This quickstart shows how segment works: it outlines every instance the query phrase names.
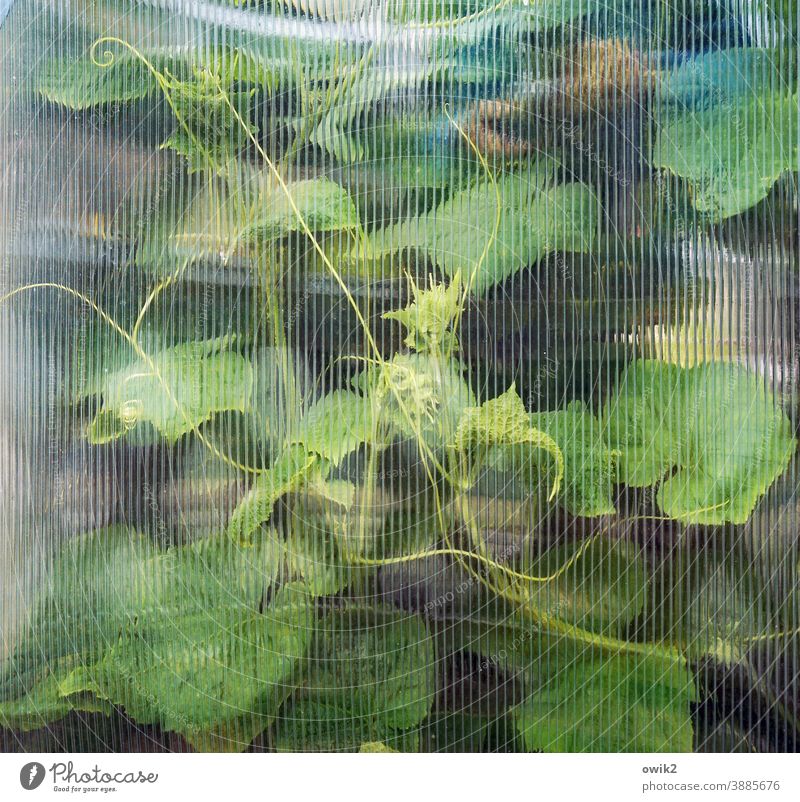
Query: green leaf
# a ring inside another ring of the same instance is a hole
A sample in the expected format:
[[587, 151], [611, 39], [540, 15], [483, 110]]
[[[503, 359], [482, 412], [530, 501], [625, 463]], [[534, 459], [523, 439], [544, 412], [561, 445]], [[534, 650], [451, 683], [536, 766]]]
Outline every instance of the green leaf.
[[784, 48], [738, 47], [711, 51], [680, 61], [677, 67], [662, 75], [659, 82], [659, 88], [663, 95], [663, 100], [685, 107], [699, 109], [737, 101], [741, 98], [749, 99], [779, 91], [790, 93], [796, 82], [795, 54]]
[[146, 569], [151, 577], [151, 586], [157, 594], [157, 609], [159, 613], [173, 612], [176, 616], [192, 608], [201, 609], [229, 607], [256, 610], [268, 589], [273, 588], [281, 572], [280, 551], [272, 538], [260, 538], [249, 544], [236, 543], [227, 538], [215, 536], [203, 539], [182, 547], [173, 548], [155, 558]]
[[464, 453], [473, 453], [478, 461], [485, 461], [491, 448], [498, 446], [509, 446], [523, 444], [532, 446], [549, 454], [555, 462], [556, 472], [551, 496], [558, 492], [564, 473], [564, 457], [557, 443], [547, 434], [531, 425], [530, 418], [513, 384], [507, 392], [476, 407], [466, 409], [460, 420], [453, 444], [456, 449]]
[[409, 209], [446, 190], [463, 183], [465, 178], [480, 166], [464, 149], [453, 148], [450, 142], [441, 136], [441, 131], [449, 129], [450, 123], [444, 114], [410, 116], [395, 112], [370, 115], [369, 125], [354, 133], [358, 143], [356, 152], [363, 153], [362, 159], [353, 163], [352, 173], [366, 190], [371, 187], [374, 198], [364, 198], [362, 202], [377, 202], [378, 208], [389, 199], [400, 208]]
[[232, 170], [227, 178], [210, 181], [195, 197], [178, 226], [177, 233], [170, 232], [172, 250], [180, 257], [217, 256], [245, 251], [249, 248], [259, 249], [291, 233], [304, 230], [301, 219], [312, 233], [331, 231], [352, 231], [358, 229], [360, 223], [356, 207], [346, 190], [329, 179], [321, 178], [286, 182], [285, 189], [277, 184], [269, 171], [254, 171], [242, 166], [236, 175]]
[[449, 286], [431, 283], [431, 287], [426, 290], [420, 290], [415, 282], [412, 286], [415, 300], [402, 310], [391, 311], [383, 314], [383, 318], [400, 322], [406, 329], [408, 334], [404, 342], [409, 347], [417, 351], [424, 351], [449, 355], [456, 346], [455, 337], [449, 330], [462, 308], [462, 289], [460, 274], [456, 274]]
[[367, 742], [362, 744], [359, 750], [360, 753], [398, 753], [399, 750], [393, 749], [381, 742]]
[[260, 90], [271, 90], [277, 80], [276, 72], [270, 68], [266, 59], [249, 50], [214, 47], [207, 50], [191, 53], [191, 74], [185, 77], [166, 75], [164, 89], [176, 118], [176, 128], [161, 147], [172, 149], [187, 159], [189, 172], [204, 170], [219, 172], [227, 170], [228, 163], [254, 142], [259, 129], [253, 120], [254, 97]]
[[762, 381], [742, 367], [724, 363], [705, 363], [689, 369], [654, 361], [639, 361], [626, 371], [604, 411], [610, 447], [619, 451], [619, 480], [627, 485], [645, 487], [661, 481], [656, 500], [664, 513], [683, 522], [713, 525], [746, 522], [761, 497], [787, 466], [796, 446], [790, 422]]
[[[159, 90], [158, 82], [152, 72], [142, 60], [130, 54], [116, 53], [113, 62], [106, 67], [96, 64], [89, 58], [57, 59], [49, 62], [43, 67], [37, 83], [37, 91], [46, 99], [74, 110], [81, 110], [99, 106], [140, 100]], [[157, 68], [179, 69], [180, 61], [163, 53], [159, 55], [147, 54]], [[97, 59], [105, 60], [100, 52]]]
[[607, 446], [601, 424], [582, 401], [574, 401], [563, 410], [530, 414], [531, 425], [551, 437], [558, 445], [564, 457], [564, 482], [558, 499], [573, 516], [600, 516], [615, 513], [612, 495], [613, 485], [616, 478], [616, 461], [618, 454]]
[[541, 672], [540, 664], [543, 658], [566, 663], [584, 650], [585, 646], [564, 635], [552, 633], [538, 625], [519, 609], [498, 605], [483, 605], [472, 609], [467, 615], [460, 612], [447, 618], [441, 625], [437, 634], [445, 644], [457, 643], [462, 649], [482, 655], [489, 665], [497, 666], [510, 673]]
[[264, 195], [258, 214], [248, 223], [247, 236], [264, 242], [284, 236], [290, 232], [303, 230], [300, 221], [300, 216], [312, 232], [354, 230], [359, 228], [360, 222], [357, 209], [348, 192], [338, 184], [323, 177], [287, 183], [288, 194], [276, 186]]
[[427, 715], [433, 701], [435, 684], [433, 643], [421, 618], [388, 612], [373, 616], [344, 613], [332, 614], [318, 629], [318, 642], [312, 653], [311, 665], [302, 696], [278, 724], [276, 742], [279, 751], [310, 750], [357, 750], [363, 742], [381, 741], [391, 747], [407, 751], [417, 737], [416, 729]]
[[[84, 693], [65, 695], [62, 690], [62, 684], [79, 663], [74, 655], [31, 667], [17, 664], [4, 674], [0, 686], [3, 690], [0, 700], [0, 726], [22, 732], [43, 728], [75, 711], [94, 712], [109, 714], [113, 712], [113, 706], [91, 694]], [[16, 693], [8, 687], [7, 675], [15, 671], [25, 672], [25, 687]]]
[[319, 630], [323, 640], [320, 650], [315, 656], [317, 662], [306, 685], [308, 691], [318, 693], [344, 710], [358, 716], [370, 716], [377, 732], [386, 734], [418, 725], [426, 716], [432, 703], [435, 684], [433, 643], [422, 620], [414, 616], [392, 614], [379, 621], [366, 621], [354, 631], [352, 617], [346, 614], [332, 616]]
[[[314, 696], [298, 698], [288, 705], [276, 725], [275, 747], [277, 752], [359, 752], [363, 743], [375, 743], [378, 736], [372, 722], [368, 716], [354, 716], [343, 712], [338, 706], [327, 703], [324, 699]], [[381, 741], [388, 750], [405, 753], [419, 751], [419, 728], [404, 731], [397, 731], [383, 735]]]
[[291, 446], [283, 453], [267, 471], [258, 474], [248, 493], [232, 514], [228, 527], [228, 536], [237, 541], [246, 543], [258, 529], [269, 521], [276, 501], [288, 492], [295, 490], [313, 474], [321, 469], [318, 458], [301, 447]]
[[375, 430], [375, 415], [371, 400], [350, 391], [338, 390], [328, 394], [311, 406], [292, 436], [292, 442], [302, 444], [307, 451], [318, 455], [336, 466], [348, 455], [364, 443], [373, 439]]
[[362, 159], [365, 155], [363, 147], [357, 135], [358, 127], [355, 123], [356, 119], [369, 110], [390, 88], [396, 82], [392, 71], [378, 67], [358, 67], [354, 78], [347, 76], [339, 81], [340, 94], [332, 103], [308, 138], [309, 142], [325, 150], [342, 164]]
[[475, 293], [481, 293], [552, 251], [589, 251], [593, 246], [598, 220], [598, 200], [584, 184], [553, 185], [556, 163], [543, 160], [524, 172], [499, 176], [495, 184], [487, 180], [459, 192], [428, 214], [382, 229], [371, 237], [371, 246], [377, 256], [406, 249], [417, 249], [427, 254], [437, 266], [452, 277], [459, 273]]
[[258, 134], [258, 127], [250, 121], [250, 108], [253, 99], [251, 91], [231, 92], [217, 84], [215, 79], [205, 74], [197, 74], [187, 81], [171, 81], [168, 91], [178, 120], [172, 133], [160, 147], [174, 150], [187, 160], [189, 173], [204, 170], [220, 173]]
[[690, 704], [695, 698], [692, 676], [685, 663], [654, 656], [586, 655], [560, 670], [515, 710], [516, 720], [527, 749], [551, 752], [687, 752], [692, 750], [692, 730]]
[[273, 68], [267, 53], [250, 47], [233, 47], [211, 46], [206, 51], [195, 54], [196, 63], [216, 77], [224, 88], [234, 84], [242, 84], [259, 87], [269, 90], [273, 89], [279, 82], [279, 72]]
[[[64, 692], [89, 691], [120, 706], [138, 722], [156, 724], [164, 730], [178, 732], [191, 741], [202, 740], [233, 722], [247, 721], [247, 733], [259, 732], [272, 722], [280, 704], [292, 690], [296, 671], [305, 653], [311, 632], [309, 608], [277, 601], [262, 614], [236, 609], [215, 608], [189, 615], [165, 617], [143, 630], [134, 629], [124, 633], [98, 664], [77, 669], [63, 684]], [[246, 742], [231, 745], [241, 750], [247, 746]]]
[[117, 410], [113, 410], [101, 409], [95, 416], [88, 429], [87, 438], [92, 444], [99, 445], [111, 442], [122, 437], [135, 428], [135, 422], [132, 427], [118, 414]]
[[[110, 711], [114, 705], [129, 705], [150, 722], [180, 723], [177, 717], [216, 716], [215, 711], [187, 711], [179, 705], [203, 707], [191, 682], [191, 649], [197, 648], [196, 662], [214, 659], [214, 651], [200, 652], [199, 640], [223, 650], [233, 648], [223, 640], [235, 631], [237, 648], [248, 631], [237, 626], [255, 619], [267, 589], [273, 584], [280, 567], [280, 555], [267, 539], [244, 548], [222, 538], [198, 541], [188, 546], [159, 551], [149, 539], [120, 528], [95, 532], [70, 541], [56, 557], [30, 630], [5, 667], [0, 678], [0, 715], [9, 725], [23, 729], [44, 726], [73, 710]], [[167, 661], [168, 642], [181, 643], [182, 631], [193, 646], [187, 647], [185, 673], [178, 667], [149, 665], [146, 660]], [[163, 682], [173, 686], [162, 692], [156, 684], [158, 671], [164, 672]], [[128, 661], [137, 661], [142, 672], [129, 677]], [[194, 727], [177, 728], [190, 737]], [[232, 677], [238, 669], [235, 664], [226, 670]]]
[[[114, 49], [113, 43], [108, 55], [101, 51], [96, 54], [99, 64], [88, 58], [53, 61], [45, 67], [37, 85], [38, 92], [48, 99], [74, 109], [126, 104], [159, 93], [167, 94], [175, 119], [175, 129], [162, 146], [174, 150], [187, 159], [190, 172], [207, 169], [220, 170], [248, 144], [258, 131], [250, 118], [254, 92], [263, 89], [271, 89], [276, 81], [276, 71], [270, 68], [266, 59], [249, 50], [217, 47], [174, 53], [167, 50], [145, 51], [140, 57], [123, 48]], [[241, 123], [231, 109], [228, 100], [241, 118]]]
[[45, 596], [37, 610], [33, 634], [42, 639], [47, 632], [48, 656], [66, 654], [88, 648], [103, 649], [116, 638], [120, 629], [134, 621], [146, 622], [151, 616], [178, 615], [194, 608], [205, 609], [209, 606], [256, 608], [263, 594], [275, 579], [280, 563], [280, 555], [267, 540], [243, 546], [222, 538], [203, 539], [186, 546], [159, 551], [150, 538], [120, 527], [90, 533], [70, 540], [56, 556], [45, 586]]
[[637, 488], [656, 484], [672, 466], [679, 462], [690, 421], [685, 418], [685, 399], [679, 393], [685, 382], [683, 369], [676, 365], [655, 361], [638, 361], [620, 377], [616, 391], [604, 407], [604, 417], [608, 425], [608, 439], [611, 447], [619, 449], [619, 480]]
[[540, 558], [522, 564], [525, 573], [536, 577], [555, 577], [549, 581], [533, 584], [530, 591], [531, 601], [536, 610], [556, 618], [567, 621], [582, 629], [626, 640], [628, 629], [644, 607], [649, 576], [643, 558], [635, 546], [603, 537], [581, 543], [575, 543], [550, 549]]
[[132, 364], [107, 376], [102, 387], [103, 406], [89, 428], [90, 441], [99, 443], [120, 437], [142, 422], [151, 423], [169, 442], [175, 442], [218, 412], [229, 411], [249, 411], [253, 382], [252, 366], [242, 356], [229, 352], [216, 353], [228, 344], [224, 339], [182, 344], [152, 355], [149, 362], [140, 358]]
[[651, 156], [652, 165], [666, 169], [688, 181], [694, 207], [715, 222], [743, 212], [765, 198], [776, 181], [787, 171], [798, 170], [798, 97], [779, 85], [780, 77], [770, 82], [773, 89], [765, 88], [757, 75], [747, 93], [741, 92], [706, 109], [678, 111], [668, 108], [662, 113]]
[[113, 527], [79, 536], [68, 541], [55, 557], [46, 578], [41, 602], [37, 609], [31, 634], [48, 648], [40, 655], [49, 661], [55, 657], [78, 653], [90, 656], [98, 653], [116, 638], [120, 628], [137, 616], [142, 616], [163, 605], [161, 594], [166, 590], [155, 569], [160, 559], [158, 551], [150, 539], [123, 527]]

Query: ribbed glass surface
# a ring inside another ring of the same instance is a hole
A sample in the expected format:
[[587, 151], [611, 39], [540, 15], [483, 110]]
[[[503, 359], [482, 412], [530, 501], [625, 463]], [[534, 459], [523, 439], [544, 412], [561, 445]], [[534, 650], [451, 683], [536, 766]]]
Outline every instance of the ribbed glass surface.
[[800, 562], [796, 440], [798, 417], [798, 9], [794, 0], [149, 0], [18, 0], [0, 6], [0, 750], [19, 751], [783, 752], [800, 746]]

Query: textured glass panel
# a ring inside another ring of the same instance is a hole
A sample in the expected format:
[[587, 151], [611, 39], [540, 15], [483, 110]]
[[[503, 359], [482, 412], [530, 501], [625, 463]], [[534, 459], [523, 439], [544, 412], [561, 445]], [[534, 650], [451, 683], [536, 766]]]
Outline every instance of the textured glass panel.
[[796, 751], [800, 737], [800, 620], [796, 432], [798, 420], [798, 12], [794, 0], [648, 0], [153, 0], [18, 1], [0, 4], [0, 747], [17, 751]]

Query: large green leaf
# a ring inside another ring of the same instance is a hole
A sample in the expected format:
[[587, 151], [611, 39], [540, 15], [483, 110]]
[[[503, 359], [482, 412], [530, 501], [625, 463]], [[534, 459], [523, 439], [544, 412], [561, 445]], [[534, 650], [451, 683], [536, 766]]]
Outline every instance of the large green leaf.
[[571, 514], [579, 516], [596, 516], [613, 514], [615, 510], [612, 495], [617, 454], [607, 446], [601, 424], [584, 403], [578, 401], [569, 403], [564, 410], [531, 414], [530, 418], [532, 426], [550, 436], [558, 445], [564, 457], [564, 481], [559, 500]]
[[687, 436], [682, 436], [691, 424], [685, 416], [690, 410], [684, 410], [685, 399], [680, 391], [684, 384], [684, 371], [676, 365], [654, 361], [639, 361], [620, 377], [616, 391], [608, 401], [604, 410], [604, 417], [608, 425], [608, 438], [610, 446], [619, 448], [619, 478], [623, 483], [636, 487], [655, 485], [680, 458]]
[[364, 198], [364, 201], [388, 205], [387, 201], [393, 200], [391, 208], [408, 210], [434, 196], [464, 182], [470, 171], [474, 174], [478, 163], [465, 149], [455, 148], [442, 133], [450, 128], [450, 123], [444, 115], [438, 114], [410, 116], [396, 113], [375, 116], [368, 125], [355, 133], [362, 158], [353, 165], [352, 173], [365, 187], [367, 181], [373, 179], [370, 188], [375, 198]]
[[[129, 102], [142, 99], [158, 91], [159, 87], [156, 77], [142, 60], [131, 54], [119, 52], [108, 66], [104, 67], [94, 62], [88, 57], [65, 60], [59, 59], [48, 62], [42, 69], [37, 82], [37, 91], [48, 100], [75, 110], [87, 109], [95, 106]], [[152, 54], [147, 55], [158, 70], [166, 68], [180, 72], [181, 60], [166, 53]], [[188, 72], [188, 66], [184, 61], [182, 73]], [[101, 61], [105, 61], [102, 53], [97, 55]]]
[[384, 745], [383, 751], [404, 752], [418, 752], [419, 736], [416, 727], [410, 730], [386, 732], [381, 742], [375, 741], [377, 730], [369, 716], [356, 716], [325, 700], [314, 695], [297, 699], [287, 706], [276, 725], [275, 745], [278, 752], [360, 752], [363, 744], [380, 743]]
[[200, 48], [180, 52], [163, 49], [135, 54], [112, 42], [90, 57], [52, 61], [43, 69], [36, 88], [47, 99], [73, 109], [84, 109], [96, 106], [118, 106], [163, 92], [168, 97], [175, 119], [175, 129], [161, 147], [171, 148], [187, 159], [189, 170], [222, 169], [231, 158], [237, 155], [258, 131], [250, 119], [254, 92], [273, 88], [277, 75], [265, 59], [251, 50], [236, 48]]
[[680, 623], [681, 636], [686, 647], [694, 655], [710, 653], [722, 660], [733, 661], [747, 651], [754, 639], [774, 633], [779, 628], [771, 614], [769, 594], [765, 592], [762, 582], [745, 555], [734, 548], [713, 554], [702, 554], [690, 563], [686, 562], [679, 587], [686, 605]]
[[279, 578], [280, 552], [275, 541], [267, 537], [256, 539], [250, 544], [235, 543], [226, 538], [215, 536], [185, 546], [173, 548], [155, 557], [145, 569], [150, 575], [150, 586], [157, 595], [157, 604], [154, 608], [160, 614], [172, 612], [175, 616], [192, 608], [203, 609], [229, 607], [255, 611], [261, 603], [266, 593]]
[[357, 580], [360, 575], [360, 569], [340, 556], [340, 537], [356, 531], [356, 522], [349, 514], [354, 501], [356, 487], [347, 481], [325, 479], [319, 474], [304, 484], [302, 490], [293, 494], [290, 501], [291, 513], [281, 545], [288, 577], [293, 581], [300, 581], [311, 595], [320, 596], [331, 595]]
[[372, 440], [376, 430], [376, 417], [371, 400], [350, 391], [338, 390], [328, 394], [311, 406], [292, 435], [293, 442], [302, 444], [307, 451], [320, 456], [336, 465], [363, 444]]
[[[160, 552], [149, 539], [119, 528], [95, 532], [70, 541], [54, 560], [44, 594], [29, 631], [2, 672], [0, 683], [0, 717], [10, 726], [26, 729], [43, 726], [74, 710], [111, 710], [113, 705], [124, 705], [143, 722], [161, 723], [193, 738], [207, 721], [210, 731], [233, 718], [209, 702], [205, 712], [193, 685], [202, 662], [210, 660], [209, 681], [224, 682], [222, 663], [226, 659], [228, 682], [253, 659], [266, 660], [266, 656], [249, 654], [242, 645], [245, 636], [260, 648], [258, 638], [284, 637], [284, 629], [271, 627], [269, 616], [259, 617], [259, 609], [280, 568], [280, 551], [266, 538], [244, 547], [223, 538], [205, 540]], [[270, 613], [283, 626], [282, 612]], [[172, 647], [177, 665], [168, 665]], [[254, 707], [245, 711], [260, 715], [264, 710]]]
[[[230, 732], [231, 724], [239, 725], [250, 738], [271, 723], [281, 703], [294, 689], [295, 675], [312, 632], [311, 611], [294, 596], [289, 600], [277, 599], [263, 614], [235, 608], [211, 608], [188, 615], [163, 617], [146, 628], [136, 628], [126, 631], [98, 664], [78, 669], [61, 684], [64, 694], [88, 691], [121, 707], [138, 722], [158, 724], [163, 730], [179, 732], [190, 741], [201, 744], [214, 734]], [[244, 749], [248, 740], [230, 744], [230, 749]]]
[[490, 455], [492, 449], [498, 446], [513, 446], [524, 445], [541, 451], [549, 456], [555, 464], [554, 479], [552, 485], [554, 491], [559, 489], [564, 473], [564, 457], [559, 446], [551, 436], [533, 426], [523, 403], [513, 385], [508, 391], [478, 407], [472, 407], [465, 410], [460, 420], [453, 442], [455, 449], [466, 454], [471, 454], [477, 464], [482, 464]]
[[684, 64], [665, 79], [665, 91], [687, 107], [661, 106], [651, 162], [687, 180], [695, 208], [713, 220], [721, 220], [744, 211], [765, 198], [773, 185], [784, 172], [798, 170], [798, 96], [796, 92], [796, 57], [779, 51], [750, 48], [710, 53]]
[[208, 71], [217, 78], [224, 89], [234, 85], [244, 85], [271, 90], [280, 82], [280, 73], [275, 67], [267, 52], [254, 46], [239, 46], [235, 47], [215, 45], [193, 52], [193, 65]]
[[304, 686], [303, 695], [278, 724], [277, 747], [282, 751], [317, 749], [356, 750], [364, 742], [381, 741], [394, 748], [406, 749], [417, 734], [409, 735], [427, 715], [432, 704], [435, 690], [434, 654], [433, 643], [421, 618], [388, 612], [374, 616], [342, 612], [331, 615], [318, 629], [319, 639], [312, 653], [310, 673]]
[[692, 750], [692, 727], [689, 704], [695, 699], [692, 676], [685, 663], [656, 656], [585, 655], [562, 668], [515, 710], [516, 722], [528, 749], [551, 752], [687, 752]]
[[[709, 108], [719, 104], [734, 102], [741, 98], [752, 99], [759, 95], [767, 95], [777, 91], [790, 93], [798, 78], [792, 69], [796, 56], [787, 49], [775, 48], [738, 47], [726, 49], [712, 50], [682, 61], [672, 70], [661, 75], [659, 85], [663, 102], [669, 102], [683, 107], [696, 109]], [[666, 108], [659, 112], [665, 114]]]
[[224, 172], [232, 161], [255, 139], [258, 129], [251, 121], [250, 109], [254, 94], [250, 91], [231, 92], [219, 86], [215, 79], [202, 74], [185, 81], [173, 81], [168, 90], [177, 118], [175, 129], [160, 147], [173, 150], [186, 159], [189, 172], [208, 170], [215, 172]]
[[520, 173], [502, 175], [494, 182], [485, 180], [457, 193], [430, 213], [381, 230], [372, 237], [371, 244], [377, 255], [408, 249], [417, 249], [427, 254], [439, 268], [451, 276], [459, 272], [475, 292], [482, 292], [552, 251], [589, 251], [593, 245], [598, 221], [598, 206], [596, 198], [587, 186], [580, 184], [554, 185], [555, 163], [543, 161]]
[[204, 610], [208, 605], [256, 608], [263, 594], [275, 578], [279, 564], [279, 555], [266, 540], [243, 546], [222, 538], [203, 539], [186, 546], [159, 551], [149, 538], [124, 528], [115, 527], [90, 533], [71, 539], [56, 556], [46, 575], [42, 598], [37, 606], [31, 635], [42, 645], [41, 654], [47, 658], [74, 653], [93, 654], [106, 648], [118, 635], [120, 629], [134, 621], [144, 622], [153, 616], [178, 615], [196, 606]]
[[[504, 612], [487, 607], [468, 616], [460, 615], [440, 625], [440, 635], [445, 643], [458, 643], [461, 647], [481, 655], [487, 665], [496, 666], [524, 680], [525, 698], [512, 712], [527, 750], [576, 752], [589, 751], [691, 751], [692, 745], [691, 703], [695, 698], [692, 676], [684, 660], [675, 655], [660, 655], [654, 645], [652, 654], [602, 652], [575, 638], [537, 626], [530, 617], [517, 610]], [[639, 603], [638, 594], [615, 599], [613, 594], [605, 597], [606, 626], [616, 616], [619, 623], [633, 615]], [[580, 605], [565, 597], [564, 603], [578, 614]], [[625, 562], [624, 550], [611, 558]]]
[[92, 442], [100, 443], [119, 438], [142, 422], [152, 424], [167, 440], [174, 442], [220, 411], [248, 411], [253, 387], [253, 372], [250, 363], [238, 354], [222, 350], [227, 345], [223, 339], [177, 345], [152, 355], [149, 360], [139, 359], [132, 364], [107, 376], [101, 390], [103, 405], [90, 426], [89, 437]]
[[762, 381], [742, 367], [724, 363], [708, 363], [687, 369], [656, 361], [639, 361], [626, 371], [605, 410], [610, 448], [619, 451], [619, 480], [625, 484], [642, 487], [661, 482], [656, 500], [664, 513], [683, 522], [704, 524], [745, 523], [759, 499], [786, 468], [796, 446], [790, 422]]
[[468, 615], [459, 610], [456, 615], [444, 616], [438, 633], [445, 644], [459, 644], [461, 649], [481, 655], [489, 665], [496, 666], [511, 674], [538, 676], [548, 671], [548, 667], [542, 663], [542, 657], [559, 661], [566, 664], [586, 648], [567, 636], [553, 633], [537, 625], [521, 609], [488, 604], [473, 608]]
[[353, 626], [358, 620], [345, 613], [332, 616], [320, 630], [323, 642], [315, 656], [315, 666], [305, 687], [310, 691], [318, 693], [342, 709], [355, 715], [372, 717], [377, 732], [388, 733], [417, 726], [426, 716], [432, 704], [435, 686], [433, 644], [423, 621], [418, 617], [399, 614], [387, 615], [384, 620], [364, 621], [357, 628]]
[[277, 80], [277, 72], [263, 55], [251, 50], [215, 47], [192, 51], [188, 56], [192, 67], [190, 76], [183, 78], [169, 74], [162, 90], [166, 94], [177, 121], [174, 131], [161, 147], [173, 149], [186, 158], [190, 172], [209, 169], [215, 172], [226, 171], [230, 161], [238, 156], [244, 148], [254, 143], [258, 128], [253, 119], [253, 107], [258, 93], [272, 89]]
[[[69, 631], [76, 638], [76, 642], [64, 644], [73, 651], [83, 646], [80, 641], [87, 631], [94, 630], [92, 637], [116, 635], [118, 627], [130, 620], [130, 615], [138, 615], [161, 604], [160, 595], [164, 589], [151, 569], [160, 558], [158, 550], [149, 538], [122, 527], [114, 527], [78, 536], [68, 541], [56, 557], [48, 572], [41, 616], [56, 621], [56, 626], [65, 628], [65, 640]], [[106, 643], [95, 644], [102, 648]]]

